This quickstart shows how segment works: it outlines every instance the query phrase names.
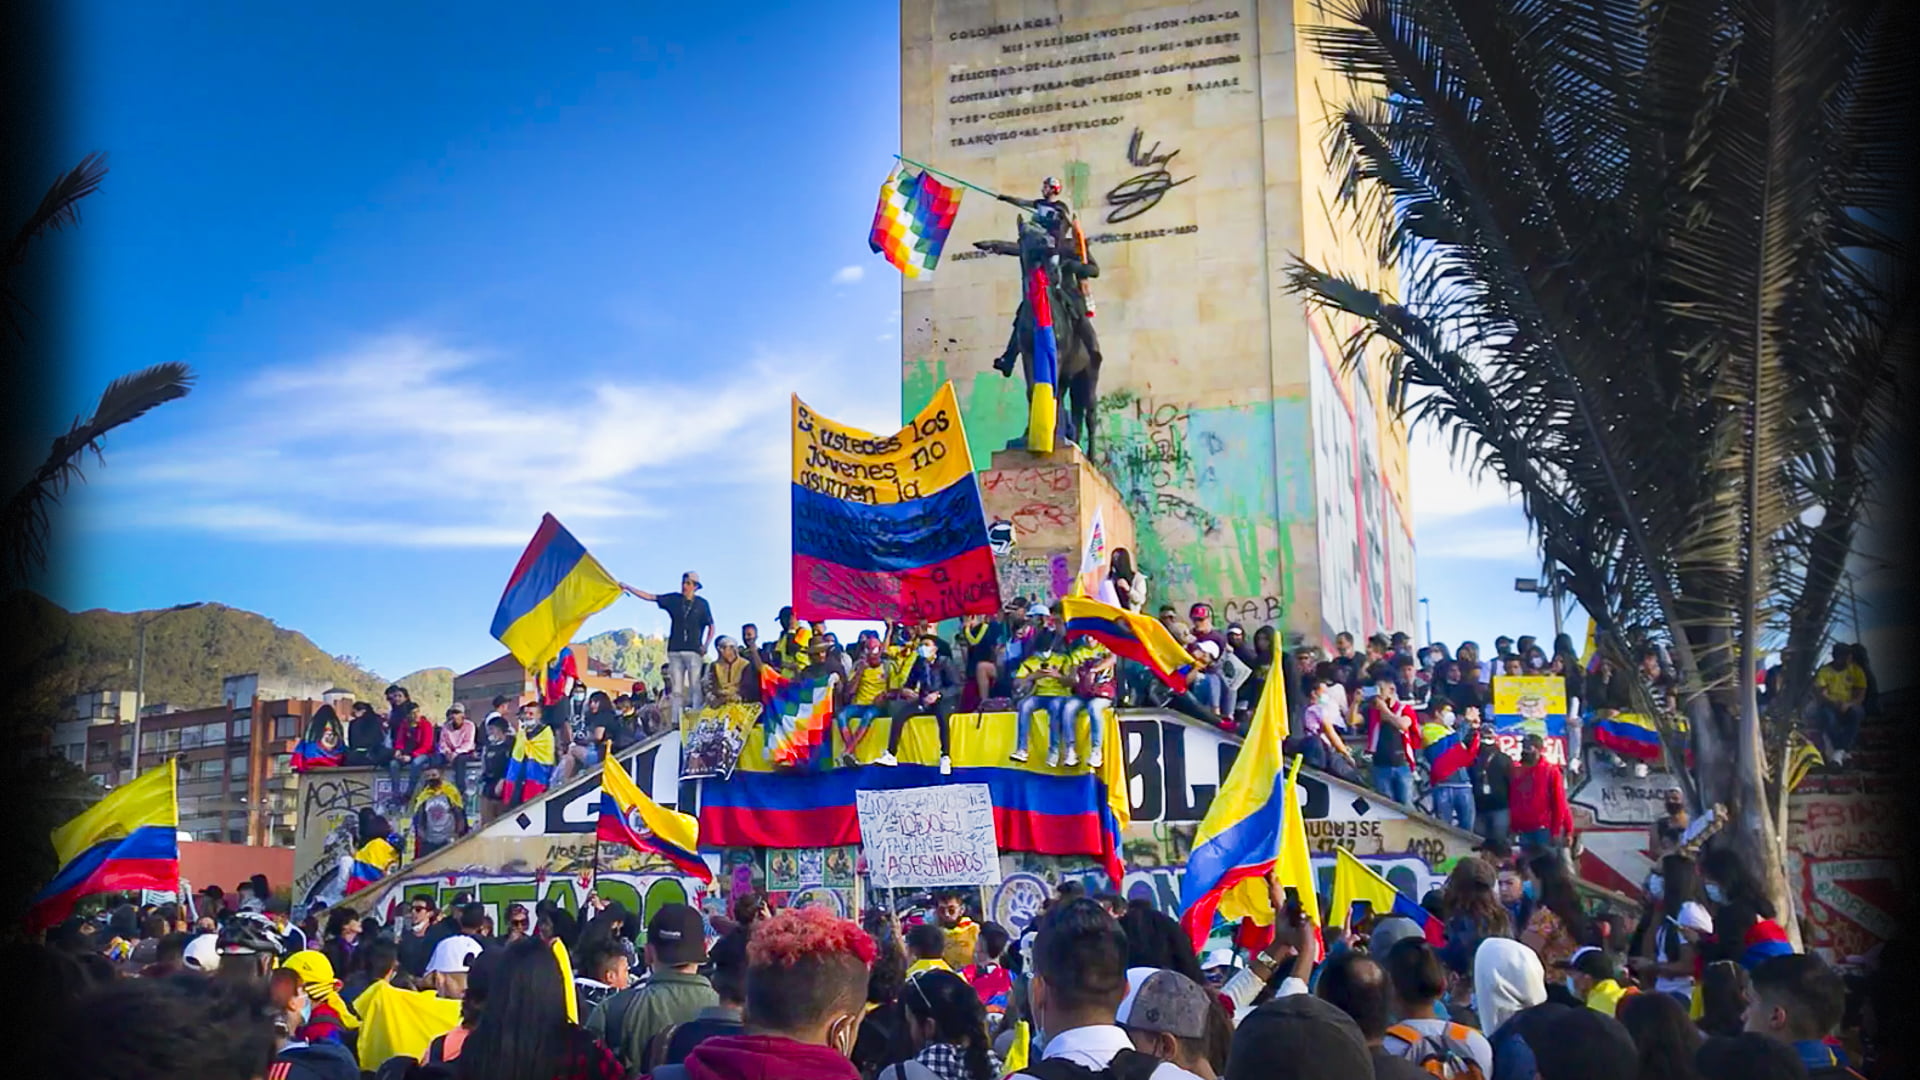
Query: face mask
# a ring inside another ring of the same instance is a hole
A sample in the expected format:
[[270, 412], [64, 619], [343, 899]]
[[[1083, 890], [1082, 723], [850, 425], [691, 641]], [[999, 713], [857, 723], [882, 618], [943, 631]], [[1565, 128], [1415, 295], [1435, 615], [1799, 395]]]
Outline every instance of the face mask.
[[1577, 999], [1584, 1000], [1583, 996], [1578, 991], [1574, 980], [1572, 976], [1568, 976], [1563, 981], [1564, 987], [1568, 993]]
[[1717, 883], [1709, 882], [1705, 886], [1705, 893], [1708, 899], [1717, 904], [1726, 902], [1723, 891]]
[[919, 654], [922, 658], [933, 659], [937, 652], [937, 647], [930, 645], [922, 645], [919, 650]]
[[1662, 875], [1656, 873], [1649, 878], [1647, 883], [1646, 891], [1650, 899], [1659, 900], [1664, 896], [1664, 880]]
[[1531, 899], [1536, 897], [1536, 883], [1530, 880], [1524, 883], [1522, 890], [1522, 895], [1527, 898]]

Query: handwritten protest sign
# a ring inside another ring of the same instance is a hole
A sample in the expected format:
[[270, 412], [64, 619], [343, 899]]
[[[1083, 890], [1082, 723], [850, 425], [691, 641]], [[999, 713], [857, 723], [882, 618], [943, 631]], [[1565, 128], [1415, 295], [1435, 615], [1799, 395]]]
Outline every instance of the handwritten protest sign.
[[822, 417], [795, 396], [792, 402], [792, 454], [793, 599], [796, 617], [805, 620], [836, 618], [877, 619], [907, 623], [998, 611], [999, 587], [980, 494], [953, 389], [949, 382], [905, 428], [884, 437], [848, 427]]
[[862, 839], [873, 885], [884, 889], [997, 884], [1001, 878], [990, 791], [985, 784], [953, 784], [932, 787], [892, 790], [862, 790], [855, 792]]

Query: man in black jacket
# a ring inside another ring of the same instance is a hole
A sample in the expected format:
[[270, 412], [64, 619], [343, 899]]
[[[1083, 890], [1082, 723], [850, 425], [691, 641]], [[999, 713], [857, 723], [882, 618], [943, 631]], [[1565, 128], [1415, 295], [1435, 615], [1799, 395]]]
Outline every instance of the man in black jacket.
[[[1480, 755], [1470, 769], [1475, 805], [1475, 831], [1489, 840], [1508, 841], [1510, 832], [1509, 791], [1513, 765], [1512, 759], [1498, 746], [1496, 729], [1492, 723], [1481, 721], [1479, 730], [1481, 746]], [[1471, 723], [1477, 718], [1478, 708], [1469, 707], [1463, 723]]]
[[901, 687], [902, 696], [889, 705], [890, 728], [887, 752], [876, 759], [876, 763], [885, 766], [897, 765], [898, 744], [908, 717], [932, 714], [936, 720], [940, 749], [939, 767], [942, 775], [949, 775], [952, 770], [950, 755], [950, 717], [960, 693], [960, 681], [951, 664], [939, 657], [939, 640], [934, 634], [924, 634], [917, 640], [916, 655]]

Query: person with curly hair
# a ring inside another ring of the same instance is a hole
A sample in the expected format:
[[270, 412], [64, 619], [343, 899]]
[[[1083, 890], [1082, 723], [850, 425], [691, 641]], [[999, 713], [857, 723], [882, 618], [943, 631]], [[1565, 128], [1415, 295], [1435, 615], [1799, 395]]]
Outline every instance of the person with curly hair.
[[683, 1062], [689, 1080], [745, 1080], [778, 1075], [793, 1080], [857, 1080], [860, 1074], [849, 1059], [866, 1010], [867, 982], [877, 951], [872, 937], [858, 925], [818, 907], [784, 911], [756, 925], [748, 942], [743, 1034], [710, 1038], [696, 1046]]

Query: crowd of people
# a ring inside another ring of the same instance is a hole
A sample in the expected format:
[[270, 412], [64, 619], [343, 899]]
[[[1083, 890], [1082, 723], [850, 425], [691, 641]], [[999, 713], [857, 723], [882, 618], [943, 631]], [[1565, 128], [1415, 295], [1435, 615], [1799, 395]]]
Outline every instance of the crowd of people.
[[[190, 905], [115, 906], [98, 919], [69, 919], [39, 943], [7, 947], [18, 1075], [109, 1076], [124, 1080], [618, 1080], [999, 1080], [1005, 1073], [1034, 1080], [1386, 1080], [1760, 1080], [1904, 1075], [1893, 995], [1903, 978], [1888, 952], [1866, 976], [1847, 976], [1788, 946], [1764, 897], [1722, 853], [1665, 856], [1651, 906], [1638, 921], [1582, 908], [1562, 863], [1550, 855], [1517, 860], [1493, 843], [1460, 862], [1422, 906], [1444, 933], [1360, 906], [1352, 926], [1317, 926], [1269, 882], [1279, 922], [1260, 940], [1198, 953], [1177, 921], [1149, 904], [1063, 882], [1022, 934], [983, 919], [973, 890], [912, 897], [899, 911], [870, 909], [855, 923], [818, 906], [776, 911], [765, 894], [736, 895], [727, 918], [670, 902], [646, 917], [590, 895], [578, 916], [551, 902], [506, 906], [504, 927], [472, 896], [414, 897], [394, 926], [344, 908], [296, 921], [263, 879], [198, 893]], [[430, 991], [450, 1009], [442, 1030], [420, 1031], [409, 1052], [370, 1062], [363, 1051], [381, 1020], [358, 1014], [378, 984]]]

